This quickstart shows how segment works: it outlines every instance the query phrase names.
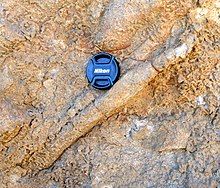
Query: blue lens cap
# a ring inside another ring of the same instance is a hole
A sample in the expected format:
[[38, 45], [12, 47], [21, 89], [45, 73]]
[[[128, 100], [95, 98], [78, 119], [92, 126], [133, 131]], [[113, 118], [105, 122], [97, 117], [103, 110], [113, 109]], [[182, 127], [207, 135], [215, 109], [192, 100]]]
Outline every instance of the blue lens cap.
[[104, 52], [101, 52], [91, 57], [88, 62], [86, 70], [86, 75], [89, 82], [93, 87], [99, 89], [103, 90], [105, 89], [109, 89], [115, 84], [119, 77], [120, 72], [119, 65], [115, 57], [112, 55], [108, 53]]

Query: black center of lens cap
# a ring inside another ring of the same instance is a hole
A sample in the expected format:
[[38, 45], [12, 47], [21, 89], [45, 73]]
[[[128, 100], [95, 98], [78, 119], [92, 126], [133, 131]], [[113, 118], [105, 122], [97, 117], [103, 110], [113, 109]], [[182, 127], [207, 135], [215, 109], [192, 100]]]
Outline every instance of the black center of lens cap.
[[94, 88], [101, 89], [108, 89], [112, 87], [115, 83], [117, 80], [119, 76], [119, 72], [120, 72], [118, 63], [116, 59], [113, 55], [103, 52], [101, 52], [91, 57], [88, 63], [86, 71], [86, 75], [89, 82]]

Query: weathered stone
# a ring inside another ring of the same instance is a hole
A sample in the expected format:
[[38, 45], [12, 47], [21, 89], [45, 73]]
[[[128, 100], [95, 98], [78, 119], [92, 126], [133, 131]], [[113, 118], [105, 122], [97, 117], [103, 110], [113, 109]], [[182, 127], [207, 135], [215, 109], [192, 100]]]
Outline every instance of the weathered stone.
[[[220, 71], [219, 60], [219, 1], [162, 0], [64, 0], [36, 1], [1, 0], [0, 6], [0, 187], [6, 188], [15, 187], [154, 187], [218, 187], [220, 182], [219, 169], [219, 128]], [[121, 76], [116, 84], [109, 91], [99, 91], [89, 86], [85, 76], [86, 63], [91, 55], [102, 50], [113, 53], [119, 61], [121, 69]]]
[[5, 67], [0, 73], [0, 92], [3, 91], [11, 86], [13, 82], [12, 78], [10, 77], [8, 71], [8, 67]]
[[101, 98], [96, 101], [95, 102], [96, 107], [103, 113], [108, 117], [114, 113], [120, 108], [127, 104], [130, 100], [133, 97], [144, 88], [149, 81], [156, 75], [157, 71], [153, 68], [149, 62], [147, 62], [142, 64], [130, 71], [125, 74], [115, 85], [112, 89]]

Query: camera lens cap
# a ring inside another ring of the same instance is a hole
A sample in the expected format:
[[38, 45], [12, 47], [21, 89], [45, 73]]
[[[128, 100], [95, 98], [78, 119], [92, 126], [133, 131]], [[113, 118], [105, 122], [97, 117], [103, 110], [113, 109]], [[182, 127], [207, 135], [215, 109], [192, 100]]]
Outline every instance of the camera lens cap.
[[120, 72], [119, 66], [117, 61], [115, 57], [112, 55], [108, 53], [104, 52], [101, 52], [91, 57], [88, 62], [86, 70], [86, 75], [89, 82], [93, 87], [99, 89], [103, 90], [105, 89], [109, 89], [115, 84], [118, 79]]

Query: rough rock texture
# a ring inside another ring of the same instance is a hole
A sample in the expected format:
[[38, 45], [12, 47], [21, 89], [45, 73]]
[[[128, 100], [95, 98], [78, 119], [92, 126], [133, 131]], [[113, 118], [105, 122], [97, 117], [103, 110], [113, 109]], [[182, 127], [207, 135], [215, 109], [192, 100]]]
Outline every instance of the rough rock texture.
[[[0, 7], [0, 188], [29, 187], [55, 188], [62, 187], [200, 187], [220, 187], [220, 0], [166, 0], [58, 0], [0, 0]], [[113, 88], [108, 91], [95, 90], [89, 86], [85, 77], [86, 62], [91, 55], [100, 51], [107, 51], [116, 55], [120, 63], [122, 75]]]

